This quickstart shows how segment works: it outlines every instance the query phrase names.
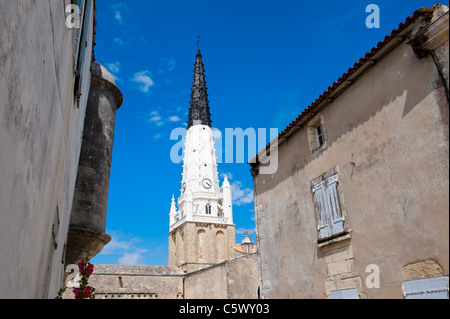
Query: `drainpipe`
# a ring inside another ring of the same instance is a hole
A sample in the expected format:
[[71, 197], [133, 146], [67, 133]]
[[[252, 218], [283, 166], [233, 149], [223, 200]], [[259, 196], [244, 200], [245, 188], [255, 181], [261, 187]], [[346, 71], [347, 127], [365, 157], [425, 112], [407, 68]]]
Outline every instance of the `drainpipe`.
[[251, 168], [250, 171], [252, 176], [253, 188], [254, 207], [255, 215], [255, 230], [258, 259], [258, 270], [260, 279], [259, 282], [259, 287], [258, 287], [260, 294], [259, 298], [264, 300], [263, 279], [261, 261], [261, 253], [259, 237], [258, 220], [259, 220], [258, 216], [256, 187], [256, 176], [258, 175], [259, 171], [258, 166], [257, 168], [256, 164], [251, 164]]

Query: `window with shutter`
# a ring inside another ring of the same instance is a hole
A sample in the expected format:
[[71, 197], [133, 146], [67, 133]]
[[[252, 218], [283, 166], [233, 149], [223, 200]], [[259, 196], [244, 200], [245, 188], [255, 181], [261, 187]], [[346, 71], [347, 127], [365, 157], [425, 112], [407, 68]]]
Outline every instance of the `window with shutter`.
[[75, 69], [74, 71], [75, 75], [74, 87], [74, 91], [77, 102], [77, 108], [81, 94], [83, 81], [86, 62], [90, 65], [91, 61], [85, 61], [86, 51], [88, 47], [88, 43], [87, 42], [89, 38], [89, 25], [91, 14], [92, 0], [77, 0], [76, 4], [80, 7], [82, 16], [81, 25], [81, 29], [74, 29], [76, 40]]
[[306, 130], [308, 138], [309, 148], [310, 151], [313, 156], [317, 154], [323, 150], [327, 147], [327, 137], [326, 130], [324, 124], [324, 119], [323, 115], [319, 114], [311, 120], [308, 124]]
[[352, 289], [347, 289], [341, 290], [331, 291], [331, 298], [334, 299], [359, 299], [358, 296], [357, 289], [355, 288], [350, 288]]
[[319, 240], [327, 239], [342, 233], [345, 231], [344, 221], [345, 221], [341, 208], [339, 197], [337, 175], [334, 175], [320, 182], [314, 186], [312, 190], [313, 192], [318, 224], [318, 234]]
[[427, 278], [415, 280], [407, 281], [402, 284], [403, 293], [406, 299], [449, 299], [449, 281], [448, 277], [444, 276], [439, 277]]

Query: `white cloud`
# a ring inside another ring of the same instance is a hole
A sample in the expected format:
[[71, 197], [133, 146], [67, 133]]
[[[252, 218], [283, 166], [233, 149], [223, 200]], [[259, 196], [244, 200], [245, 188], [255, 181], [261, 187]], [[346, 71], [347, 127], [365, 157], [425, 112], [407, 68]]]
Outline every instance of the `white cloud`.
[[118, 264], [125, 265], [143, 265], [143, 256], [138, 252], [134, 252], [132, 253], [125, 253], [122, 257], [118, 259]]
[[108, 231], [112, 238], [110, 242], [104, 247], [100, 254], [101, 255], [118, 255], [117, 263], [120, 264], [135, 265], [139, 265], [143, 264], [144, 258], [144, 253], [148, 253], [148, 249], [143, 248], [139, 247], [139, 244], [142, 240], [138, 238], [131, 235], [126, 235], [118, 231]]
[[151, 87], [155, 84], [154, 83], [150, 76], [150, 72], [148, 71], [142, 71], [135, 73], [133, 76], [132, 81], [138, 83], [139, 87], [139, 88], [142, 92], [147, 93], [150, 87]]
[[161, 120], [161, 116], [157, 116], [159, 115], [151, 117], [149, 121], [153, 122], [157, 122]]
[[158, 111], [154, 111], [149, 114], [150, 118], [149, 117], [149, 122], [151, 122], [158, 126], [162, 126], [164, 123], [164, 121], [162, 121], [162, 117], [160, 115]]
[[234, 177], [233, 176], [232, 173], [220, 173], [219, 177], [222, 179], [224, 179], [225, 176], [227, 176], [227, 179], [230, 180]]
[[114, 41], [116, 44], [123, 45], [124, 43], [124, 42], [121, 38], [117, 37], [115, 39], [114, 37]]
[[114, 12], [114, 18], [118, 23], [123, 24], [124, 22], [122, 11], [127, 10], [127, 6], [124, 2], [120, 2], [120, 3], [109, 5], [110, 9]]
[[170, 118], [169, 116], [169, 121], [174, 122], [179, 122], [181, 119], [177, 116], [171, 116]]
[[[169, 59], [165, 58], [161, 58], [160, 60], [166, 63], [167, 69], [169, 71], [173, 71], [176, 67], [176, 60], [172, 58]], [[165, 73], [163, 72], [165, 71], [161, 70], [160, 69], [161, 73]]]
[[110, 72], [115, 81], [119, 81], [120, 80], [117, 74], [120, 72], [121, 64], [121, 63], [116, 61], [116, 62], [111, 63], [107, 63], [106, 66], [106, 67]]
[[171, 59], [167, 62], [167, 66], [169, 71], [173, 71], [175, 69], [176, 65], [176, 61], [172, 58], [169, 58]]
[[111, 63], [107, 63], [106, 66], [108, 70], [112, 73], [119, 73], [120, 71], [121, 63], [116, 61], [116, 62]]
[[252, 189], [248, 188], [243, 188], [242, 189], [243, 185], [240, 181], [233, 181], [231, 184], [232, 189], [233, 205], [241, 206], [247, 204], [252, 203], [253, 201], [253, 193]]
[[232, 195], [233, 205], [242, 206], [253, 202], [253, 190], [250, 188], [243, 188], [243, 186], [242, 182], [236, 180], [231, 182], [231, 181], [233, 177], [232, 173], [220, 173], [219, 178], [223, 180], [226, 175], [228, 177], [227, 178], [230, 182], [230, 184], [232, 188]]
[[114, 18], [118, 23], [122, 24], [124, 23], [122, 15], [120, 11], [116, 10], [115, 10], [114, 14]]

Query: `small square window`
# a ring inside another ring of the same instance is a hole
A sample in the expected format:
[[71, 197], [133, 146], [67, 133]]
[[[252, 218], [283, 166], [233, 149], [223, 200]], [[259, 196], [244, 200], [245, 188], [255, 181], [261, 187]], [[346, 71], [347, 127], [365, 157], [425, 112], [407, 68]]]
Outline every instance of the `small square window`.
[[317, 127], [316, 125], [316, 130], [317, 142], [319, 147], [323, 146], [325, 143], [325, 137], [323, 131], [322, 125], [320, 123]]
[[324, 120], [322, 115], [317, 115], [314, 119], [310, 121], [307, 127], [307, 131], [309, 146], [310, 151], [313, 155], [327, 147], [327, 139], [326, 132], [324, 126]]
[[209, 204], [207, 204], [205, 208], [206, 212], [207, 215], [211, 215], [211, 205]]

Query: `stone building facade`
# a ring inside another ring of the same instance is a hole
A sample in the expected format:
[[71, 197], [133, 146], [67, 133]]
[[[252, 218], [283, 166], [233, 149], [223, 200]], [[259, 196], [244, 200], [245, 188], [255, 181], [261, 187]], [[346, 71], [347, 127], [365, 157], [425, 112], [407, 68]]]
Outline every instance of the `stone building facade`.
[[[76, 0], [80, 12], [80, 18], [70, 19], [66, 8], [76, 2], [71, 0], [55, 1], [19, 1], [0, 1], [0, 181], [0, 298], [53, 298], [63, 286], [65, 264], [80, 261], [80, 251], [85, 250], [90, 239], [96, 239], [94, 253], [98, 253], [109, 238], [104, 232], [106, 213], [106, 203], [114, 128], [115, 112], [122, 102], [122, 95], [115, 85], [110, 73], [94, 60], [96, 24], [96, 0]], [[87, 160], [86, 151], [95, 156], [95, 162]], [[97, 146], [96, 153], [92, 154], [93, 144]], [[91, 190], [93, 197], [84, 196]]]
[[[449, 249], [449, 108], [448, 79], [449, 65], [448, 6], [438, 5], [432, 8], [423, 8], [417, 11], [362, 58], [297, 117], [286, 129], [251, 162], [255, 199], [255, 210], [261, 291], [263, 298], [383, 298], [448, 297]], [[263, 165], [258, 159], [270, 150], [270, 156], [278, 156], [278, 170], [273, 174], [259, 174]]]

